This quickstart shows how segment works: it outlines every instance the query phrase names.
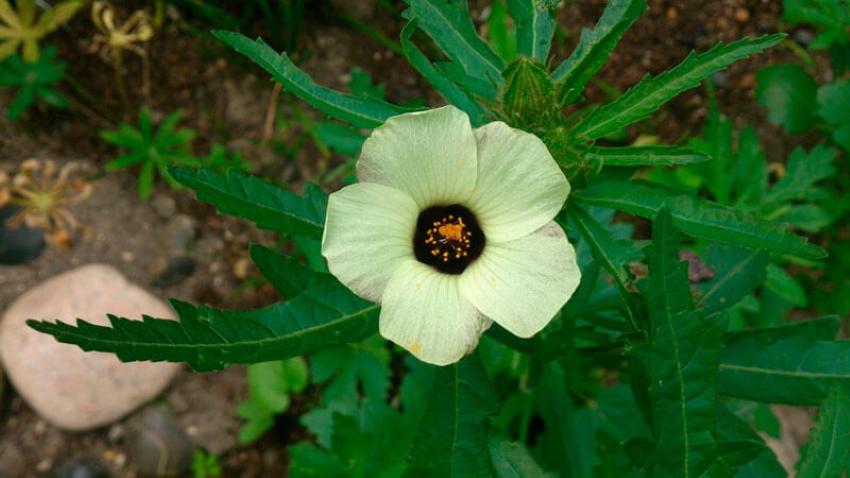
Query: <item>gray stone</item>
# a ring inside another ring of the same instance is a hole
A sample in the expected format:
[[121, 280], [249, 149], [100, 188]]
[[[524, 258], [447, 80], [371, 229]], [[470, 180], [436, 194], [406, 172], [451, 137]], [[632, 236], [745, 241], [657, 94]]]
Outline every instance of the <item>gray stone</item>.
[[157, 214], [161, 217], [165, 219], [171, 218], [177, 212], [177, 205], [175, 200], [170, 196], [163, 194], [156, 194], [151, 201], [151, 205]]
[[174, 477], [183, 476], [190, 466], [192, 461], [194, 446], [185, 431], [179, 427], [169, 412], [160, 406], [149, 406], [130, 422], [128, 438], [128, 448], [131, 459], [138, 469], [141, 476], [146, 477]]
[[183, 256], [191, 246], [197, 234], [198, 222], [193, 217], [183, 214], [178, 214], [172, 218], [167, 227], [167, 250], [169, 256]]
[[73, 323], [77, 317], [98, 325], [108, 325], [107, 313], [138, 320], [144, 314], [159, 318], [174, 319], [174, 313], [167, 305], [151, 294], [129, 282], [112, 266], [95, 264], [81, 267], [56, 276], [36, 286], [19, 297], [5, 312], [0, 323], [0, 357], [10, 381], [27, 403], [46, 420], [61, 429], [84, 430], [105, 425], [117, 420], [158, 395], [168, 384], [180, 367], [176, 364], [142, 362], [122, 363], [112, 354], [84, 352], [76, 346], [58, 343], [49, 335], [38, 333], [25, 324], [26, 319], [47, 320], [60, 320]]

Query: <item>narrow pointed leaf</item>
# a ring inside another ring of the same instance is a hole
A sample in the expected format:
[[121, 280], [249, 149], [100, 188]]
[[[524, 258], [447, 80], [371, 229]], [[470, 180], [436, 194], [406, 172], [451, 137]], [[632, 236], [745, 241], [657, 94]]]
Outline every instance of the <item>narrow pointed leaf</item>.
[[562, 105], [573, 104], [582, 94], [588, 82], [605, 63], [623, 35], [634, 22], [646, 9], [646, 0], [610, 0], [601, 18], [593, 29], [583, 29], [580, 36], [578, 45], [570, 56], [556, 68], [552, 75], [554, 81], [563, 82], [561, 89]]
[[408, 22], [401, 33], [401, 45], [408, 62], [450, 103], [465, 111], [469, 116], [474, 126], [484, 123], [485, 115], [483, 108], [455, 83], [434, 66], [431, 62], [412, 41], [411, 37], [416, 29], [416, 20]]
[[219, 30], [213, 30], [212, 35], [250, 59], [270, 74], [290, 92], [317, 109], [337, 119], [348, 122], [357, 127], [372, 128], [380, 125], [388, 118], [409, 110], [373, 98], [361, 97], [346, 94], [318, 85], [302, 70], [297, 67], [285, 53], [278, 53], [261, 39], [253, 40], [239, 33]]
[[745, 249], [727, 246], [712, 245], [709, 249], [706, 258], [706, 263], [713, 268], [715, 274], [710, 281], [700, 284], [701, 295], [698, 302], [698, 307], [702, 308], [705, 315], [709, 315], [730, 308], [756, 289], [766, 279], [769, 255], [762, 251], [753, 249]]
[[792, 234], [782, 225], [763, 220], [753, 215], [694, 196], [678, 195], [659, 187], [637, 181], [613, 179], [595, 182], [591, 187], [576, 192], [570, 197], [586, 204], [612, 208], [646, 218], [653, 218], [668, 199], [672, 198], [671, 211], [677, 228], [689, 235], [722, 243], [751, 248], [762, 248], [770, 252], [792, 255], [810, 259], [824, 258], [827, 254], [821, 247], [808, 243], [806, 238]]
[[487, 426], [486, 418], [497, 410], [497, 396], [477, 354], [473, 354], [454, 364], [436, 369], [425, 415], [422, 420], [409, 457], [409, 467], [407, 476], [418, 477], [451, 478], [491, 476]]
[[60, 342], [77, 345], [84, 350], [113, 353], [122, 361], [157, 361], [184, 362], [197, 371], [216, 370], [233, 363], [256, 363], [282, 359], [305, 354], [327, 346], [358, 341], [374, 333], [377, 327], [377, 305], [359, 299], [329, 275], [317, 275], [308, 286], [309, 293], [302, 294], [287, 302], [282, 302], [265, 308], [247, 311], [227, 311], [192, 305], [174, 300], [172, 304], [179, 316], [179, 321], [158, 319], [147, 317], [142, 321], [109, 316], [111, 327], [94, 325], [78, 319], [75, 326], [61, 322], [27, 321], [35, 330], [52, 335]]
[[721, 393], [728, 396], [769, 403], [783, 403], [793, 405], [817, 405], [826, 395], [829, 381], [836, 380], [850, 384], [850, 340], [834, 341], [839, 325], [838, 317], [830, 317], [822, 319], [791, 323], [783, 326], [727, 334], [721, 360], [719, 384]]
[[850, 457], [850, 383], [838, 381], [832, 381], [829, 386], [827, 396], [820, 406], [817, 422], [817, 426], [813, 430], [808, 444], [804, 450], [799, 467], [798, 478], [841, 478]]
[[254, 222], [259, 228], [317, 238], [321, 238], [324, 225], [327, 196], [316, 187], [307, 187], [304, 194], [300, 196], [279, 187], [269, 182], [231, 169], [224, 173], [218, 173], [208, 169], [170, 168], [175, 179], [185, 186], [195, 190], [199, 200], [212, 204], [222, 213], [236, 216]]
[[469, 13], [467, 2], [463, 1], [427, 0], [405, 0], [409, 7], [403, 14], [409, 20], [418, 19], [418, 25], [444, 52], [454, 62], [460, 65], [469, 76], [486, 80], [496, 85], [500, 84], [503, 62], [477, 34]]
[[252, 260], [266, 279], [283, 295], [287, 298], [291, 298], [304, 291], [312, 278], [316, 277], [318, 273], [297, 262], [291, 257], [282, 255], [262, 245], [252, 244], [250, 248], [250, 255]]
[[775, 34], [753, 39], [747, 38], [728, 44], [719, 44], [707, 51], [699, 54], [693, 52], [679, 65], [655, 77], [647, 76], [638, 84], [615, 100], [596, 109], [586, 116], [575, 126], [574, 133], [578, 139], [587, 141], [600, 138], [647, 117], [665, 103], [682, 92], [695, 87], [705, 78], [737, 61], [764, 50], [780, 42], [786, 35]]
[[709, 470], [718, 452], [715, 441], [716, 427], [716, 383], [720, 358], [721, 338], [727, 322], [723, 317], [702, 317], [695, 311], [688, 278], [687, 263], [679, 260], [679, 236], [669, 209], [664, 207], [653, 222], [651, 247], [647, 254], [649, 261], [649, 279], [639, 287], [646, 298], [651, 325], [649, 341], [637, 346], [633, 353], [649, 387], [650, 413], [648, 417], [657, 444], [650, 469], [657, 471], [650, 476], [698, 476]]
[[517, 49], [519, 54], [535, 59], [542, 63], [546, 63], [554, 33], [557, 25], [555, 15], [555, 9], [559, 0], [507, 0], [508, 10], [515, 23]]
[[667, 146], [629, 146], [625, 147], [591, 147], [582, 149], [582, 154], [587, 161], [598, 163], [603, 167], [668, 166], [696, 163], [706, 161], [710, 159], [707, 155], [693, 149]]

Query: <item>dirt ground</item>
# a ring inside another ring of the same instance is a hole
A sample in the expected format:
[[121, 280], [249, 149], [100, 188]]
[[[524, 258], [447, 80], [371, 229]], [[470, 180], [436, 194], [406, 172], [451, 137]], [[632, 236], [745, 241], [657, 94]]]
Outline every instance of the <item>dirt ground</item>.
[[[161, 182], [155, 189], [153, 201], [142, 202], [136, 197], [134, 173], [95, 173], [93, 197], [71, 209], [85, 227], [69, 253], [48, 250], [32, 264], [0, 267], [0, 310], [34, 284], [75, 266], [93, 262], [108, 263], [164, 299], [171, 297], [228, 308], [262, 306], [278, 299], [269, 286], [241, 287], [258, 273], [247, 262], [248, 242], [272, 243], [272, 238], [241, 221], [220, 217], [185, 191], [174, 192]], [[214, 142], [226, 143], [254, 165], [256, 174], [296, 185], [314, 173], [319, 154], [311, 145], [283, 159], [276, 147], [301, 133], [295, 128], [276, 131], [272, 141], [262, 141], [273, 84], [256, 68], [225, 52], [213, 39], [191, 35], [181, 25], [193, 21], [170, 14], [150, 45], [152, 89], [148, 104], [156, 117], [179, 107], [186, 113], [183, 124], [196, 130], [195, 151], [204, 151]], [[69, 112], [37, 111], [15, 125], [0, 119], [0, 166], [10, 166], [30, 157], [83, 161], [97, 172], [112, 157], [113, 149], [98, 138], [98, 130], [113, 127], [120, 119], [133, 120], [137, 106], [142, 103], [139, 61], [128, 55], [126, 80], [131, 104], [125, 105], [116, 90], [112, 67], [90, 50], [88, 15], [82, 14], [54, 37], [63, 58], [69, 61], [69, 74], [98, 100], [93, 104], [70, 88], [66, 93], [86, 108], [81, 114], [79, 104]], [[649, 0], [650, 9], [627, 34], [598, 79], [621, 90], [638, 82], [645, 73], [658, 73], [680, 62], [691, 49], [705, 49], [720, 41], [781, 31], [781, 0]], [[263, 477], [284, 475], [286, 438], [298, 422], [285, 417], [275, 432], [252, 446], [238, 446], [234, 438], [239, 425], [234, 409], [247, 395], [243, 367], [232, 367], [218, 373], [198, 374], [182, 371], [158, 402], [166, 404], [197, 445], [221, 456], [225, 476]], [[397, 54], [349, 26], [327, 15], [328, 6], [314, 10], [309, 6], [296, 54], [302, 65], [320, 84], [343, 89], [355, 65], [386, 86], [388, 100], [402, 102], [418, 97], [435, 106], [441, 101]], [[63, 432], [45, 424], [8, 387], [0, 425], [0, 477], [47, 476], [56, 465], [84, 456], [97, 457], [110, 465], [114, 476], [135, 477], [134, 465], [128, 461], [123, 437], [126, 420], [85, 434]], [[716, 78], [721, 109], [738, 124], [756, 125], [771, 161], [782, 161], [798, 139], [791, 142], [766, 120], [753, 98], [756, 70], [766, 63], [795, 60], [791, 51], [779, 48], [737, 64]], [[189, 253], [197, 265], [191, 277], [167, 288], [152, 286], [158, 264], [167, 258], [168, 217], [163, 217], [152, 205], [158, 196], [174, 199], [177, 212], [197, 219], [198, 228]], [[633, 128], [632, 134], [655, 134], [665, 142], [677, 142], [700, 131], [706, 112], [705, 91], [699, 88], [681, 95], [651, 120]], [[565, 35], [554, 51], [556, 62], [567, 56], [582, 27], [592, 27], [604, 8], [604, 0], [577, 0], [559, 12]], [[390, 38], [397, 38], [402, 22], [382, 9], [363, 7], [359, 2], [338, 0], [331, 5], [368, 22]], [[587, 91], [591, 102], [606, 99], [598, 82]], [[146, 2], [124, 1], [120, 10], [128, 12]], [[485, 1], [475, 1], [473, 10], [480, 19]]]

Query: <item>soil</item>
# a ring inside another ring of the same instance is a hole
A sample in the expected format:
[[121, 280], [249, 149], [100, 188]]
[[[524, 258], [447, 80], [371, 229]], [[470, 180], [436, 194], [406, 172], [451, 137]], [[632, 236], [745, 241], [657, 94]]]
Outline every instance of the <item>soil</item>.
[[[296, 125], [275, 128], [269, 141], [263, 140], [273, 87], [266, 76], [204, 35], [191, 34], [189, 26], [204, 31], [210, 26], [170, 7], [165, 10], [163, 26], [150, 43], [150, 95], [143, 94], [142, 58], [130, 53], [124, 55], [126, 101], [117, 87], [113, 67], [90, 49], [93, 30], [87, 13], [82, 13], [52, 37], [69, 66], [68, 73], [78, 87], [65, 88], [73, 107], [67, 112], [36, 110], [14, 125], [0, 118], [0, 167], [11, 169], [29, 157], [83, 161], [99, 172], [116, 152], [98, 137], [98, 131], [134, 119], [139, 106], [145, 103], [158, 118], [179, 107], [184, 113], [183, 125], [196, 130], [195, 151], [204, 153], [213, 143], [224, 143], [251, 162], [257, 174], [298, 187], [329, 162], [342, 162], [342, 157], [325, 158]], [[151, 205], [136, 198], [134, 172], [96, 173], [94, 195], [71, 209], [83, 227], [69, 253], [49, 249], [34, 262], [16, 267], [0, 266], [0, 310], [33, 285], [69, 268], [92, 262], [109, 263], [162, 298], [172, 297], [227, 308], [259, 307], [280, 299], [263, 281], [246, 259], [249, 242], [273, 243], [273, 237], [241, 221], [220, 216], [185, 191], [174, 191], [160, 181], [153, 195], [175, 199], [178, 211], [198, 220], [198, 234], [190, 255], [197, 262], [194, 274], [174, 286], [152, 287], [156, 265], [167, 258], [167, 217], [159, 216]], [[705, 50], [717, 42], [781, 31], [781, 0], [649, 0], [650, 8], [626, 35], [587, 93], [588, 101], [605, 101], [604, 83], [623, 91], [647, 73], [656, 74], [680, 62], [691, 49]], [[397, 38], [403, 21], [379, 6], [351, 0], [309, 3], [294, 56], [318, 83], [343, 90], [355, 65], [383, 84], [389, 101], [404, 102], [419, 98], [434, 106], [442, 101], [404, 60], [392, 51], [330, 13], [341, 12], [368, 23], [391, 39]], [[287, 437], [302, 435], [294, 418], [286, 416], [276, 430], [255, 445], [239, 446], [234, 438], [240, 424], [234, 410], [247, 395], [244, 367], [231, 367], [219, 373], [199, 374], [183, 371], [161, 398], [198, 446], [220, 455], [225, 476], [263, 477], [285, 475]], [[96, 457], [108, 464], [114, 476], [137, 476], [122, 439], [126, 420], [88, 433], [62, 432], [42, 422], [8, 386], [5, 410], [0, 421], [0, 477], [48, 476], [53, 467], [80, 457]], [[736, 65], [715, 78], [721, 110], [738, 125], [756, 125], [770, 161], [783, 161], [792, 148], [810, 138], [789, 139], [766, 121], [764, 113], [754, 102], [755, 73], [763, 64], [797, 61], [789, 50], [777, 48]], [[700, 131], [707, 111], [705, 91], [700, 87], [679, 96], [652, 119], [632, 128], [630, 133], [655, 135], [672, 144]], [[576, 0], [560, 10], [559, 19], [565, 34], [553, 51], [554, 62], [566, 57], [582, 28], [593, 26], [607, 2], [600, 0]], [[119, 8], [120, 19], [148, 2], [126, 1]], [[278, 118], [286, 118], [293, 102], [284, 92]], [[487, 2], [474, 1], [473, 13], [479, 20]], [[294, 151], [284, 147], [295, 140], [304, 144]], [[265, 26], [253, 24], [251, 34], [262, 34]], [[806, 437], [793, 437], [792, 449]], [[220, 2], [227, 7], [239, 2]]]

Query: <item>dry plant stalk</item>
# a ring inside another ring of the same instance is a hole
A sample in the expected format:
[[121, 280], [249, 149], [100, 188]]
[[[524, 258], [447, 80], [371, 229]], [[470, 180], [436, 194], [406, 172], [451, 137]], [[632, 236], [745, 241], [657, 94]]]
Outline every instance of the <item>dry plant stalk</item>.
[[0, 171], [0, 207], [11, 205], [21, 208], [13, 216], [6, 221], [6, 227], [17, 228], [22, 224], [44, 231], [46, 240], [59, 250], [66, 251], [70, 248], [72, 233], [79, 227], [79, 223], [66, 207], [84, 200], [91, 195], [93, 186], [84, 179], [72, 176], [81, 169], [78, 163], [70, 162], [59, 168], [50, 160], [28, 159], [22, 163], [17, 174], [10, 179], [7, 173]]

